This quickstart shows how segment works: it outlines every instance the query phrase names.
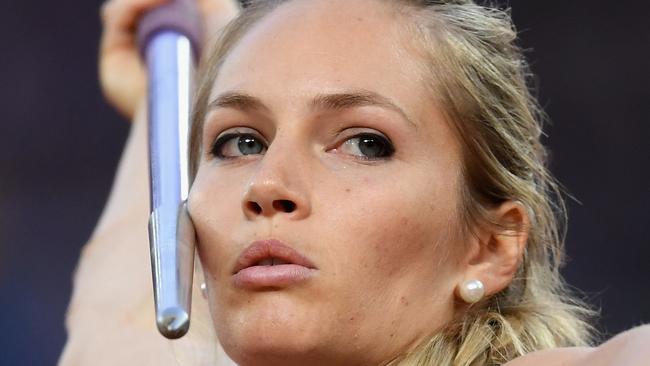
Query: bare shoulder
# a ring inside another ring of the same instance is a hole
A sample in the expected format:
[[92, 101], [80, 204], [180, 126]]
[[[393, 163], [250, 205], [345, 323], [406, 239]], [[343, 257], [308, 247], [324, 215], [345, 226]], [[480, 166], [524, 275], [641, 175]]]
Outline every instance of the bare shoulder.
[[646, 365], [650, 356], [650, 325], [637, 327], [617, 335], [608, 341], [597, 347], [593, 348], [560, 348], [535, 352], [512, 361], [506, 364], [506, 366], [535, 366], [539, 365], [552, 366], [611, 366], [616, 365], [637, 366]]
[[541, 365], [548, 366], [574, 366], [582, 365], [583, 363], [595, 349], [587, 347], [573, 347], [569, 348], [559, 348], [534, 352], [518, 358], [505, 364], [504, 366], [537, 366]]

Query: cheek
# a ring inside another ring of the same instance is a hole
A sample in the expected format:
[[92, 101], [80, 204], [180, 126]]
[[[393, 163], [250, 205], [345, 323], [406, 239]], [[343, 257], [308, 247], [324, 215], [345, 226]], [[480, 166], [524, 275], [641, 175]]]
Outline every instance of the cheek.
[[[385, 180], [365, 177], [356, 182], [339, 189], [339, 193], [328, 192], [327, 197], [339, 196], [340, 200], [329, 200], [323, 211], [334, 212], [328, 224], [336, 235], [336, 240], [331, 240], [338, 248], [338, 261], [340, 270], [351, 269], [360, 273], [362, 277], [379, 284], [387, 279], [396, 280], [411, 276], [430, 276], [441, 270], [442, 264], [448, 261], [450, 244], [453, 240], [454, 229], [458, 227], [456, 209], [458, 196], [454, 193], [455, 179], [423, 179], [419, 177], [402, 176], [398, 179]], [[414, 182], [427, 182], [427, 184], [419, 184]]]
[[366, 205], [364, 213], [359, 215], [358, 219], [345, 221], [345, 227], [338, 232], [354, 233], [352, 237], [348, 238], [350, 247], [354, 248], [354, 255], [364, 267], [368, 267], [383, 272], [383, 276], [392, 277], [408, 271], [412, 271], [414, 264], [421, 263], [433, 266], [437, 259], [446, 256], [449, 227], [447, 217], [437, 215], [435, 211], [402, 201], [392, 203], [385, 200]]
[[223, 258], [233, 249], [223, 244], [233, 242], [230, 232], [224, 228], [233, 228], [242, 214], [241, 208], [241, 184], [234, 184], [232, 179], [222, 176], [218, 179], [209, 172], [199, 171], [191, 188], [188, 198], [188, 209], [196, 231], [197, 239], [197, 249], [206, 273], [216, 277], [218, 269], [224, 269], [224, 266], [218, 266], [219, 258]]
[[[407, 339], [415, 335], [426, 334], [448, 320], [453, 308], [453, 290], [455, 283], [457, 265], [451, 249], [457, 242], [454, 230], [457, 226], [456, 204], [457, 196], [453, 191], [453, 180], [440, 180], [437, 182], [452, 182], [448, 188], [440, 185], [412, 183], [420, 181], [428, 183], [432, 180], [416, 180], [414, 176], [400, 176], [399, 180], [389, 182], [370, 178], [359, 180], [359, 186], [349, 185], [339, 188], [338, 193], [331, 191], [329, 197], [338, 197], [337, 204], [331, 203], [322, 210], [333, 212], [319, 236], [323, 239], [327, 238], [329, 261], [334, 274], [331, 292], [339, 294], [336, 301], [341, 313], [347, 315], [351, 309], [360, 309], [350, 315], [348, 324], [356, 333], [372, 335], [369, 339], [377, 339], [378, 335], [398, 334]], [[385, 322], [387, 314], [391, 314], [393, 321]]]

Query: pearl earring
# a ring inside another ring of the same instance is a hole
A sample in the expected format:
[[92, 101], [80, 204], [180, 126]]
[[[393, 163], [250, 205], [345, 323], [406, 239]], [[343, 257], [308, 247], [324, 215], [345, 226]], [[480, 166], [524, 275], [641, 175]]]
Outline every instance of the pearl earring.
[[207, 286], [205, 282], [202, 282], [200, 286], [201, 293], [203, 298], [206, 299], [208, 298], [207, 290]]
[[460, 297], [466, 302], [471, 304], [479, 301], [483, 298], [485, 293], [485, 289], [484, 285], [480, 280], [476, 279], [472, 279], [466, 281], [461, 284], [459, 291]]

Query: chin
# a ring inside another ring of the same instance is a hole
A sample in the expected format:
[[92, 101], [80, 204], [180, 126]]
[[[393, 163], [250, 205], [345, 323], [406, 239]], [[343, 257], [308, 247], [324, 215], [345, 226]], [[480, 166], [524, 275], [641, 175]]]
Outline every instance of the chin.
[[292, 329], [284, 328], [281, 324], [258, 327], [246, 325], [237, 330], [234, 330], [234, 334], [219, 336], [225, 351], [239, 366], [256, 366], [261, 365], [265, 366], [282, 365], [318, 365], [333, 364], [329, 362], [322, 362], [328, 357], [324, 345], [313, 339], [312, 335], [297, 333]]
[[226, 314], [215, 319], [215, 324], [221, 344], [228, 355], [240, 366], [273, 365], [312, 365], [327, 364], [316, 361], [327, 357], [328, 337], [322, 325], [324, 319], [320, 319], [313, 305], [301, 304], [279, 292], [256, 293], [250, 300], [239, 304], [235, 307], [226, 310]]
[[309, 365], [332, 364], [322, 362], [326, 355], [318, 351], [318, 349], [307, 344], [300, 342], [298, 337], [292, 337], [286, 334], [263, 334], [259, 333], [257, 337], [248, 336], [233, 344], [224, 344], [222, 345], [227, 354], [240, 366], [250, 366], [297, 365]]

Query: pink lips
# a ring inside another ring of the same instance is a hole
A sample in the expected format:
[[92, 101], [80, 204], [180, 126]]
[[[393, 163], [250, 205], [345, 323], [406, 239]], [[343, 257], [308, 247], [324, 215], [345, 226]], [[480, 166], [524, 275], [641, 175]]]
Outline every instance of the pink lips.
[[236, 287], [253, 290], [272, 288], [286, 287], [306, 280], [312, 276], [317, 269], [312, 262], [292, 248], [278, 240], [270, 239], [269, 240], [255, 241], [240, 254], [233, 270], [233, 280]]

